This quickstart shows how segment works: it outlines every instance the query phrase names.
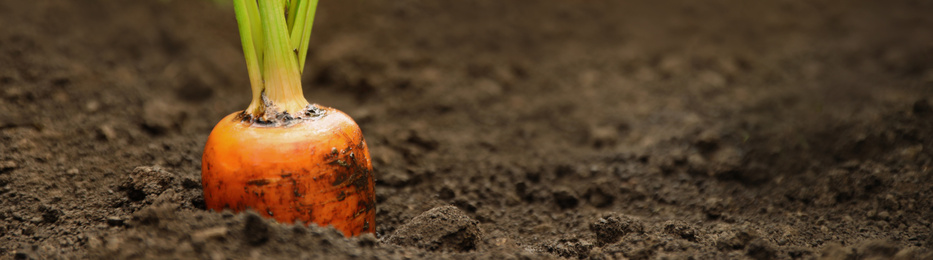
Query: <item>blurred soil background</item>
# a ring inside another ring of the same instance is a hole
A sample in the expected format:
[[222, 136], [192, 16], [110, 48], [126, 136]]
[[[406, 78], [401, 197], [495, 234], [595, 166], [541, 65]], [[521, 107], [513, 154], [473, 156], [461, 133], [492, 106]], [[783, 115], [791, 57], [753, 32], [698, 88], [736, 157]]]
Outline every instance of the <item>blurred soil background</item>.
[[312, 258], [635, 259], [933, 259], [933, 14], [933, 2], [917, 0], [713, 1], [481, 0], [473, 1], [367, 0], [321, 1], [303, 82], [308, 100], [340, 109], [358, 121], [366, 136], [377, 172], [377, 233], [347, 240], [331, 228], [276, 224], [251, 214], [205, 212], [200, 188], [200, 156], [211, 127], [224, 116], [247, 107], [250, 90], [232, 9], [208, 1], [0, 0], [0, 259], [73, 259], [201, 258], [218, 259]]

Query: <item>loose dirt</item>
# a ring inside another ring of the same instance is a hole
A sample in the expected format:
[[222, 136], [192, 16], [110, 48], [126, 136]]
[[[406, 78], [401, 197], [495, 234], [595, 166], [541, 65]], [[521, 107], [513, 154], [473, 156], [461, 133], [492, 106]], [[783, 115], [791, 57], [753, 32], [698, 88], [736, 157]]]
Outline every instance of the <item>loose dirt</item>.
[[495, 0], [463, 1], [322, 1], [303, 80], [308, 100], [345, 111], [359, 123], [371, 148], [377, 183], [377, 234], [345, 239], [333, 228], [272, 223], [253, 213], [206, 212], [200, 186], [200, 157], [211, 127], [225, 115], [246, 107], [250, 93], [232, 9], [206, 1], [24, 1], [0, 0], [0, 259], [88, 258], [115, 259], [209, 258], [214, 259], [316, 258], [633, 259], [933, 259], [933, 19], [930, 1], [697, 1]]

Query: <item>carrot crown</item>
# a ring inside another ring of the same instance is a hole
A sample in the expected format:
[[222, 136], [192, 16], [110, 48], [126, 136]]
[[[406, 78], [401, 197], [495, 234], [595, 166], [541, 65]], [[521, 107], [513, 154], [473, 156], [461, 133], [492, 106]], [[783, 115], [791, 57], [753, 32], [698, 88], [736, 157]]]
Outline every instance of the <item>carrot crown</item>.
[[252, 117], [268, 121], [283, 116], [299, 116], [309, 105], [302, 92], [301, 81], [301, 73], [304, 67], [311, 31], [318, 0], [234, 0], [234, 6], [244, 54], [246, 60], [253, 96], [251, 103], [245, 112]]

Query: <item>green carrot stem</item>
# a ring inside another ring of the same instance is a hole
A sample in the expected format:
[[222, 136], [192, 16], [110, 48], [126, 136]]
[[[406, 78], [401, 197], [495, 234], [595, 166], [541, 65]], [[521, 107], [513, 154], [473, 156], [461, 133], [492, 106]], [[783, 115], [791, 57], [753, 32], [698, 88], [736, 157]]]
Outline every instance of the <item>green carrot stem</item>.
[[291, 31], [294, 25], [295, 20], [298, 13], [297, 10], [299, 9], [298, 4], [303, 1], [297, 0], [290, 0], [289, 4], [288, 13], [287, 23], [289, 31]]
[[251, 18], [251, 14], [248, 2], [255, 4], [255, 1], [245, 0], [234, 0], [234, 7], [240, 33], [243, 50], [247, 65], [252, 90], [253, 98], [247, 111], [252, 114], [261, 112], [262, 106], [261, 93], [263, 89], [263, 84], [259, 62], [258, 51], [254, 37], [253, 28], [254, 21], [259, 19], [258, 13]]
[[265, 44], [263, 56], [263, 80], [265, 84], [265, 94], [269, 101], [281, 110], [275, 112], [294, 113], [302, 111], [309, 104], [303, 95], [302, 91], [300, 73], [297, 58], [290, 44], [286, 21], [282, 11], [285, 7], [282, 0], [260, 0], [259, 5]]
[[253, 92], [253, 99], [246, 112], [254, 116], [266, 117], [281, 113], [297, 114], [304, 110], [309, 104], [303, 95], [301, 84], [301, 72], [304, 68], [313, 22], [318, 0], [234, 0], [235, 10]]
[[[317, 5], [319, 1], [317, 0], [306, 0], [301, 2], [308, 7], [302, 10], [304, 15], [299, 16], [304, 18], [304, 27], [302, 33], [298, 35], [292, 34], [292, 37], [296, 38], [300, 36], [300, 45], [296, 49], [298, 56], [299, 66], [299, 70], [303, 71], [304, 67], [310, 40], [311, 33]], [[308, 2], [305, 4], [303, 3]]]

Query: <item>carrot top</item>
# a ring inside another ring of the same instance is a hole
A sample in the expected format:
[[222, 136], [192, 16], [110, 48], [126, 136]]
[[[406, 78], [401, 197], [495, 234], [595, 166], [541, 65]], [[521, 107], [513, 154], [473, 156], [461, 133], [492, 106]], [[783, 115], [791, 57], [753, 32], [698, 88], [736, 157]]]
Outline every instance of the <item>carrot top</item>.
[[270, 122], [284, 118], [301, 118], [310, 107], [309, 102], [303, 96], [301, 84], [301, 73], [304, 67], [315, 11], [319, 0], [233, 0], [244, 54], [247, 64], [253, 97], [249, 106], [244, 112], [245, 116], [261, 121]]

